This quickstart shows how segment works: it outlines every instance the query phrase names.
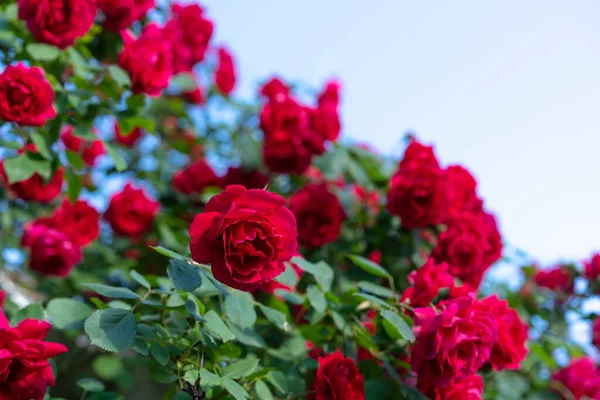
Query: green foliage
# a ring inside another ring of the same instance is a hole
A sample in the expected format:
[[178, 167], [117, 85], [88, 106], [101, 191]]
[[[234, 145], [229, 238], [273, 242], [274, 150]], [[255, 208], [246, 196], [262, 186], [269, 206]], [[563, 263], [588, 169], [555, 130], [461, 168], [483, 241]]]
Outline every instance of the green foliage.
[[120, 309], [107, 309], [97, 311], [85, 321], [85, 330], [91, 341], [95, 345], [107, 351], [118, 352], [124, 351], [133, 345], [136, 333], [136, 321], [132, 312]]

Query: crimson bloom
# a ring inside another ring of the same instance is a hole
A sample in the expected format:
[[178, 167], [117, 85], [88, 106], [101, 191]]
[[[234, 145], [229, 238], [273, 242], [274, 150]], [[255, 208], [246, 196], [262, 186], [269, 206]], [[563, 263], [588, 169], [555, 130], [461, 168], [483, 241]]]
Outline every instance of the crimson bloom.
[[[554, 381], [550, 386], [556, 388], [556, 392], [560, 395], [562, 400], [581, 399], [585, 398], [592, 399], [600, 399], [600, 374], [593, 361], [588, 357], [581, 358], [572, 360], [569, 365], [563, 368], [559, 371], [553, 374], [552, 378]], [[569, 398], [565, 395], [565, 391], [570, 394]]]
[[79, 200], [73, 203], [65, 199], [61, 205], [50, 218], [43, 220], [44, 224], [49, 227], [61, 231], [74, 243], [80, 246], [84, 246], [90, 243], [98, 237], [100, 227], [99, 214], [97, 210], [91, 206], [87, 201]]
[[142, 130], [138, 127], [134, 128], [131, 132], [127, 133], [122, 132], [117, 123], [115, 122], [114, 130], [115, 134], [115, 140], [123, 146], [131, 148], [141, 139], [142, 135]]
[[235, 86], [236, 80], [236, 76], [234, 63], [233, 58], [228, 50], [222, 47], [218, 51], [219, 62], [218, 67], [215, 73], [215, 83], [221, 92], [228, 95], [232, 92]]
[[407, 302], [413, 307], [428, 307], [439, 294], [440, 290], [445, 289], [449, 289], [454, 287], [454, 277], [450, 274], [448, 265], [444, 263], [436, 265], [432, 259], [429, 259], [422, 267], [410, 273], [408, 277], [408, 282], [412, 285], [403, 292], [401, 299], [402, 302]]
[[[61, 131], [60, 137], [65, 147], [75, 152], [80, 154], [85, 163], [90, 166], [94, 166], [97, 158], [106, 153], [104, 145], [99, 139], [90, 140], [82, 139], [74, 134], [74, 128], [71, 126], [65, 126]], [[95, 128], [92, 128], [92, 133], [97, 134]]]
[[207, 187], [214, 186], [218, 186], [219, 180], [211, 166], [204, 160], [198, 160], [184, 169], [175, 173], [173, 180], [173, 186], [179, 191], [187, 195], [194, 193], [201, 194]]
[[432, 400], [481, 400], [484, 388], [483, 378], [480, 375], [474, 374], [469, 376], [457, 379], [453, 381], [445, 388], [435, 388], [435, 396]]
[[264, 189], [268, 183], [268, 177], [257, 169], [250, 170], [246, 170], [242, 167], [230, 167], [225, 176], [221, 178], [220, 187], [226, 187], [232, 185], [241, 185], [249, 189]]
[[160, 203], [150, 198], [143, 189], [135, 189], [132, 184], [128, 183], [121, 192], [117, 193], [111, 198], [108, 209], [104, 217], [110, 224], [114, 232], [120, 235], [126, 236], [134, 240], [139, 239], [140, 236], [148, 232], [152, 227], [155, 218], [160, 210]]
[[591, 280], [597, 280], [600, 275], [600, 254], [594, 254], [590, 260], [584, 262], [584, 276]]
[[566, 267], [560, 266], [546, 270], [539, 270], [534, 277], [536, 284], [541, 287], [556, 291], [560, 291], [567, 294], [572, 294], [574, 290], [574, 280], [570, 272]]
[[318, 367], [313, 385], [315, 391], [314, 398], [317, 400], [336, 400], [340, 399], [349, 400], [364, 400], [365, 396], [364, 389], [364, 380], [354, 361], [350, 358], [346, 358], [338, 349], [336, 352], [318, 358]]
[[104, 14], [105, 18], [103, 25], [106, 29], [112, 30], [118, 32], [131, 26], [134, 22], [139, 20], [144, 17], [149, 10], [155, 5], [155, 0], [98, 0], [98, 5], [100, 9]]

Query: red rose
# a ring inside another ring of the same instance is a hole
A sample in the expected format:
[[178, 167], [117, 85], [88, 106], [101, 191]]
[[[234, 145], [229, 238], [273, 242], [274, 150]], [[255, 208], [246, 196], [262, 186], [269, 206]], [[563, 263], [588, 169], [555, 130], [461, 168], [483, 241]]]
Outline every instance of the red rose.
[[411, 359], [412, 368], [418, 375], [418, 389], [429, 396], [436, 387], [447, 387], [452, 380], [472, 375], [489, 360], [492, 348], [497, 340], [498, 328], [494, 315], [476, 306], [476, 300], [470, 297], [464, 297], [440, 303], [443, 308], [440, 314], [432, 307], [415, 309], [415, 323], [413, 329], [417, 338], [412, 348]]
[[600, 349], [600, 317], [597, 317], [593, 322], [591, 327], [592, 333], [592, 343], [596, 348]]
[[179, 191], [187, 195], [194, 193], [201, 194], [207, 187], [214, 186], [218, 186], [219, 180], [211, 166], [203, 160], [199, 160], [180, 171], [176, 172], [173, 178], [173, 186]]
[[160, 209], [160, 203], [148, 197], [143, 189], [135, 189], [129, 182], [121, 192], [114, 195], [111, 199], [105, 218], [110, 224], [114, 232], [120, 235], [126, 236], [134, 240], [151, 230], [154, 220]]
[[28, 67], [21, 63], [13, 65], [8, 65], [2, 74], [0, 74], [0, 119], [9, 122], [13, 122], [19, 125], [28, 126], [43, 126], [47, 120], [55, 118], [56, 112], [53, 106], [55, 94], [50, 84], [45, 77], [44, 72], [41, 68], [35, 67]]
[[315, 400], [364, 400], [365, 398], [363, 377], [352, 359], [346, 357], [338, 350], [331, 354], [318, 358], [318, 367], [313, 385], [315, 392]]
[[379, 250], [374, 250], [369, 254], [368, 259], [371, 261], [377, 264], [380, 264], [382, 259], [382, 252]]
[[114, 131], [115, 133], [115, 140], [122, 145], [130, 148], [134, 146], [137, 141], [142, 137], [142, 130], [138, 127], [135, 128], [130, 132], [126, 134], [122, 133], [117, 123], [115, 123]]
[[264, 189], [268, 183], [268, 176], [257, 170], [246, 170], [242, 167], [230, 167], [226, 175], [222, 178], [219, 186], [224, 187], [232, 185], [241, 185], [249, 189]]
[[574, 291], [574, 280], [569, 271], [566, 267], [559, 266], [554, 268], [546, 270], [538, 270], [534, 278], [537, 285], [555, 291], [560, 291], [567, 294], [572, 294]]
[[354, 195], [356, 199], [359, 204], [364, 207], [372, 214], [378, 214], [381, 202], [381, 197], [379, 191], [370, 191], [363, 187], [357, 184], [353, 184], [350, 189]]
[[66, 277], [75, 265], [82, 260], [81, 248], [69, 238], [66, 234], [59, 230], [48, 227], [44, 221], [35, 221], [25, 225], [21, 245], [30, 249], [30, 268], [41, 274], [62, 277]]
[[307, 170], [311, 163], [313, 154], [305, 145], [303, 137], [291, 135], [284, 131], [278, 131], [265, 140], [263, 151], [263, 156], [265, 164], [272, 172], [283, 173], [292, 173], [301, 174]]
[[583, 275], [587, 278], [591, 280], [597, 280], [600, 275], [600, 254], [594, 254], [590, 261], [583, 262], [585, 267]]
[[278, 77], [273, 77], [268, 81], [264, 84], [260, 90], [260, 94], [266, 97], [271, 101], [281, 100], [289, 96], [289, 89]]
[[313, 359], [316, 360], [321, 356], [323, 351], [321, 347], [316, 347], [312, 341], [306, 341], [305, 346], [306, 344], [306, 348], [308, 351], [308, 357]]
[[477, 197], [477, 182], [468, 170], [459, 165], [448, 166], [446, 170], [446, 178], [448, 182], [450, 198], [450, 208], [455, 212], [469, 211], [474, 212], [480, 212], [482, 209], [482, 200]]
[[323, 92], [319, 95], [317, 108], [311, 110], [310, 119], [311, 128], [325, 140], [333, 141], [337, 140], [341, 130], [341, 124], [338, 109], [340, 84], [336, 81], [332, 81], [327, 84]]
[[221, 48], [218, 50], [219, 62], [218, 67], [215, 73], [215, 83], [221, 92], [227, 95], [233, 91], [236, 81], [236, 77], [234, 64], [233, 59], [231, 55], [226, 48]]
[[527, 325], [523, 323], [515, 309], [509, 307], [507, 301], [498, 299], [497, 295], [493, 295], [484, 299], [477, 304], [477, 307], [490, 313], [495, 317], [498, 327], [498, 342], [493, 346], [489, 362], [496, 372], [505, 369], [520, 369], [520, 363], [525, 359], [528, 351], [525, 346], [528, 336], [528, 330]]
[[490, 266], [501, 259], [503, 246], [502, 239], [498, 226], [496, 218], [491, 214], [484, 211], [479, 214], [482, 221], [482, 225], [485, 239], [484, 252], [484, 265]]
[[124, 45], [123, 49], [119, 56], [118, 60], [119, 66], [128, 72], [132, 82], [132, 91], [135, 93], [145, 93], [151, 96], [156, 96], [160, 95], [161, 91], [168, 86], [170, 78], [174, 74], [172, 63], [171, 44], [163, 32], [156, 24], [150, 24], [145, 26], [143, 33], [139, 38], [135, 39], [129, 32], [123, 31], [122, 34]]
[[[97, 158], [105, 153], [104, 143], [97, 139], [90, 141], [79, 137], [74, 134], [74, 128], [71, 126], [66, 126], [62, 128], [60, 135], [62, 141], [66, 148], [80, 154], [85, 163], [90, 166], [94, 166]], [[95, 136], [98, 132], [92, 127], [92, 132]]]
[[37, 41], [54, 45], [63, 49], [73, 44], [77, 38], [85, 35], [91, 27], [94, 21], [97, 10], [97, 1], [93, 0], [19, 0], [18, 3], [19, 10], [18, 15], [20, 19], [25, 21], [29, 30]]
[[436, 388], [434, 400], [481, 400], [483, 392], [484, 386], [483, 378], [480, 375], [474, 374], [466, 377], [457, 379], [453, 381], [445, 388]]
[[445, 263], [435, 265], [433, 259], [429, 259], [422, 267], [410, 273], [408, 277], [408, 281], [411, 285], [402, 293], [401, 301], [406, 302], [413, 307], [426, 307], [430, 305], [435, 298], [439, 295], [439, 291], [443, 289], [449, 289], [454, 287], [454, 278], [449, 272], [449, 266]]
[[45, 222], [46, 225], [54, 229], [62, 231], [71, 241], [80, 246], [84, 246], [90, 243], [98, 237], [99, 233], [100, 224], [98, 211], [83, 200], [78, 200], [73, 204], [68, 200], [64, 200], [61, 206], [55, 211], [54, 215]]
[[190, 247], [193, 259], [200, 263], [210, 263], [215, 278], [228, 286], [245, 291], [252, 291], [281, 274], [285, 269], [284, 262], [289, 261], [297, 250], [297, 241], [296, 222], [294, 216], [286, 207], [286, 201], [282, 197], [264, 190], [249, 190], [239, 185], [228, 186], [222, 193], [211, 198], [204, 211], [196, 216], [189, 229], [191, 240]]
[[[583, 357], [578, 359], [572, 360], [568, 366], [555, 373], [552, 377], [554, 381], [550, 386], [555, 388], [555, 392], [559, 394], [563, 400], [582, 399], [600, 399], [600, 375], [593, 361], [587, 357]], [[570, 393], [570, 396], [566, 396], [565, 393]]]
[[181, 94], [184, 100], [192, 104], [197, 105], [201, 105], [206, 103], [206, 96], [197, 79], [195, 77], [193, 78], [196, 83], [196, 88], [190, 91], [185, 91]]
[[312, 248], [320, 247], [337, 239], [340, 233], [342, 224], [345, 218], [345, 213], [337, 197], [327, 189], [326, 184], [309, 184], [291, 196], [290, 203], [290, 209], [294, 214], [298, 223], [298, 239], [299, 243]]
[[205, 17], [203, 9], [197, 4], [192, 4], [185, 6], [175, 3], [172, 7], [173, 16], [166, 24], [165, 30], [173, 46], [173, 65], [174, 73], [185, 72], [190, 72], [196, 63], [203, 60], [211, 38], [213, 33], [213, 23]]
[[0, 307], [2, 307], [3, 306], [6, 295], [6, 293], [2, 290], [0, 288]]
[[318, 97], [318, 105], [328, 104], [326, 103], [338, 105], [340, 101], [340, 95], [341, 83], [336, 80], [332, 80], [327, 82], [324, 89]]
[[150, 9], [154, 7], [155, 3], [155, 0], [98, 0], [99, 9], [104, 13], [105, 19], [103, 25], [107, 30], [120, 31], [129, 27], [135, 22], [143, 18]]
[[55, 381], [53, 370], [48, 359], [67, 352], [68, 348], [59, 343], [47, 342], [43, 341], [51, 327], [48, 322], [32, 319], [26, 319], [22, 321], [15, 327], [11, 327], [4, 313], [0, 309], [0, 335], [2, 339], [0, 347], [0, 399], [7, 400], [43, 400], [48, 386], [54, 387]]
[[392, 178], [388, 198], [387, 208], [390, 213], [400, 217], [403, 228], [414, 229], [424, 228], [444, 222], [448, 213], [448, 187], [445, 175], [433, 153], [432, 148], [423, 146], [415, 140], [407, 149], [397, 172]]

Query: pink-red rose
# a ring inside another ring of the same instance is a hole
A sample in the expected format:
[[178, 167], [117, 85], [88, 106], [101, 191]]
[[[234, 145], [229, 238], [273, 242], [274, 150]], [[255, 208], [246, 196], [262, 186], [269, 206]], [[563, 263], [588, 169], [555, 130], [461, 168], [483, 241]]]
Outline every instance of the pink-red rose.
[[364, 379], [355, 363], [352, 359], [346, 357], [338, 350], [331, 354], [318, 358], [318, 367], [313, 385], [315, 400], [365, 400], [364, 385]]
[[47, 120], [55, 118], [56, 112], [53, 105], [55, 94], [42, 69], [37, 67], [28, 67], [21, 63], [13, 65], [8, 65], [2, 74], [0, 74], [0, 119], [9, 122], [13, 122], [19, 125], [26, 126], [43, 126]]
[[477, 182], [468, 170], [459, 165], [448, 166], [445, 172], [449, 187], [450, 207], [453, 212], [461, 212], [463, 211], [478, 212], [482, 211], [482, 201], [477, 194]]
[[105, 19], [103, 25], [106, 29], [112, 30], [117, 32], [129, 27], [135, 22], [143, 18], [146, 14], [155, 4], [155, 0], [98, 0], [99, 9], [104, 13]]
[[110, 224], [114, 232], [120, 235], [126, 236], [135, 240], [151, 230], [154, 220], [160, 210], [160, 203], [150, 198], [143, 189], [136, 189], [129, 182], [123, 190], [112, 197], [107, 211], [104, 217]]
[[225, 176], [220, 179], [220, 187], [226, 187], [232, 185], [241, 185], [249, 189], [264, 189], [268, 183], [268, 177], [257, 169], [250, 170], [246, 170], [242, 167], [230, 167]]
[[47, 219], [41, 220], [45, 225], [56, 230], [62, 231], [72, 242], [80, 246], [86, 246], [98, 237], [100, 226], [100, 216], [97, 210], [91, 206], [84, 200], [77, 200], [74, 204], [65, 199], [59, 208], [57, 208], [52, 216]]
[[480, 375], [475, 374], [452, 381], [446, 388], [435, 388], [435, 396], [432, 400], [481, 400], [484, 388], [483, 378]]
[[57, 229], [50, 227], [43, 221], [34, 221], [25, 225], [21, 243], [23, 247], [30, 248], [30, 253], [29, 264], [31, 269], [41, 274], [62, 277], [66, 277], [71, 271], [76, 264], [82, 260], [82, 255], [80, 246], [74, 242], [63, 232]]
[[53, 370], [48, 359], [69, 351], [63, 344], [43, 341], [52, 326], [48, 322], [32, 319], [26, 319], [22, 321], [15, 327], [11, 327], [4, 313], [0, 309], [0, 400], [41, 400], [45, 397], [47, 386], [54, 387], [55, 383], [55, 378]]
[[311, 248], [317, 248], [336, 240], [340, 234], [343, 221], [345, 220], [345, 213], [336, 195], [329, 191], [326, 184], [309, 184], [291, 196], [290, 201], [290, 209], [295, 216], [298, 224], [298, 239], [299, 243]]
[[600, 317], [597, 317], [592, 323], [591, 329], [592, 331], [592, 343], [596, 348], [600, 349]]
[[115, 136], [115, 140], [123, 146], [131, 148], [141, 139], [142, 135], [142, 130], [138, 127], [134, 128], [131, 132], [127, 133], [123, 133], [116, 122], [114, 128]]
[[[600, 374], [594, 362], [588, 356], [572, 360], [570, 364], [552, 375], [553, 381], [550, 386], [556, 393], [560, 395], [562, 400], [600, 399]], [[567, 392], [571, 396], [566, 396]]]
[[600, 275], [600, 254], [594, 254], [590, 260], [584, 262], [584, 276], [591, 280], [597, 280]]
[[449, 266], [445, 263], [435, 264], [433, 259], [429, 259], [422, 267], [410, 273], [408, 277], [408, 281], [411, 285], [402, 293], [401, 301], [410, 304], [413, 308], [422, 307], [428, 307], [436, 297], [440, 294], [440, 290], [445, 289], [449, 290], [454, 287], [454, 278], [449, 272]]
[[[99, 139], [89, 140], [83, 139], [73, 133], [75, 129], [71, 126], [66, 126], [62, 128], [60, 136], [62, 141], [66, 148], [71, 150], [79, 154], [88, 166], [94, 166], [97, 158], [106, 153], [104, 145]], [[96, 135], [96, 130], [92, 127], [92, 133]]]
[[97, 11], [98, 5], [96, 0], [19, 0], [18, 3], [19, 10], [18, 15], [20, 19], [25, 21], [29, 30], [37, 41], [50, 44], [63, 49], [73, 44], [76, 39], [86, 34], [93, 24]]
[[215, 83], [221, 92], [228, 95], [232, 92], [235, 86], [236, 80], [236, 76], [234, 62], [232, 57], [230, 53], [227, 49], [223, 48], [219, 48], [218, 52], [219, 62], [218, 67], [215, 73]]
[[176, 172], [173, 178], [173, 185], [178, 191], [188, 195], [193, 193], [202, 194], [207, 187], [218, 186], [219, 180], [211, 166], [205, 160], [199, 160], [180, 171]]
[[537, 285], [554, 291], [559, 291], [568, 294], [572, 294], [574, 290], [574, 279], [567, 267], [559, 266], [554, 268], [545, 270], [538, 270], [534, 278]]
[[286, 201], [282, 197], [264, 190], [249, 190], [239, 185], [228, 186], [222, 193], [211, 198], [204, 211], [196, 216], [189, 229], [191, 240], [190, 247], [193, 259], [199, 263], [210, 263], [214, 277], [221, 282], [231, 287], [245, 291], [252, 291], [281, 274], [285, 269], [285, 262], [290, 260], [297, 250], [297, 241], [296, 220], [290, 210], [286, 208]]
[[341, 123], [338, 109], [339, 103], [339, 93], [341, 85], [336, 81], [332, 81], [327, 83], [323, 92], [319, 95], [317, 107], [311, 110], [310, 119], [311, 128], [325, 140], [332, 141], [336, 141], [339, 136], [341, 129]]

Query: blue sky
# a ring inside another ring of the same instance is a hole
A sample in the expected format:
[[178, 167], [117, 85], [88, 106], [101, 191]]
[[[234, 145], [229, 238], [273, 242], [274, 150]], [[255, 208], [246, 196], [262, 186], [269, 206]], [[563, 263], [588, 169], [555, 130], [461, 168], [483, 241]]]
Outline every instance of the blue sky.
[[208, 0], [203, 3], [216, 23], [216, 42], [229, 46], [237, 57], [240, 79], [238, 95], [252, 97], [259, 81], [275, 73], [317, 86], [330, 77], [339, 77], [343, 83], [343, 136], [370, 143], [383, 152], [400, 155], [402, 133], [412, 129], [423, 141], [434, 143], [439, 156], [445, 163], [462, 163], [472, 170], [480, 182], [480, 190], [490, 208], [498, 214], [505, 239], [548, 264], [564, 258], [583, 258], [600, 248], [599, 184], [596, 177], [600, 167], [600, 27], [600, 1], [537, 0], [492, 2], [449, 0], [424, 1], [380, 0], [368, 3], [355, 1], [327, 0], [282, 1], [278, 0]]

